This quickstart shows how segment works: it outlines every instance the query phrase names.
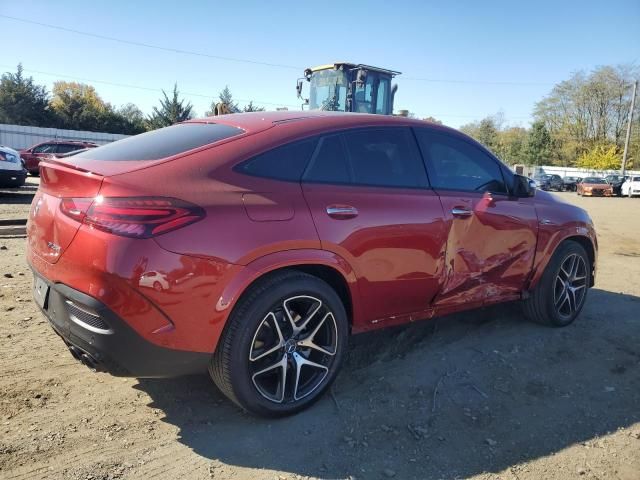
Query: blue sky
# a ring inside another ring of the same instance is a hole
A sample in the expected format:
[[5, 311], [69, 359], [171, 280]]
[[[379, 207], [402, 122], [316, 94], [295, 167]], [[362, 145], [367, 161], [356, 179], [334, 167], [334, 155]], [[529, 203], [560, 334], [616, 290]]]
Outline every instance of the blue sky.
[[[103, 99], [115, 105], [134, 102], [147, 114], [158, 101], [161, 89], [170, 90], [175, 82], [201, 116], [225, 84], [242, 103], [251, 99], [273, 110], [277, 104], [299, 109], [294, 86], [304, 67], [344, 60], [400, 70], [396, 108], [409, 109], [420, 117], [433, 116], [455, 127], [502, 110], [507, 124], [528, 125], [534, 104], [575, 70], [589, 70], [601, 64], [640, 63], [640, 0], [580, 1], [540, 1], [530, 2], [496, 1], [319, 1], [165, 2], [0, 0], [0, 25], [3, 35], [0, 70], [13, 70], [20, 61], [27, 72], [50, 89], [53, 81], [75, 79], [93, 84]], [[278, 67], [169, 52], [100, 39], [11, 20], [1, 14], [112, 37], [177, 49], [283, 65]], [[135, 88], [112, 85], [108, 82], [143, 87]]]

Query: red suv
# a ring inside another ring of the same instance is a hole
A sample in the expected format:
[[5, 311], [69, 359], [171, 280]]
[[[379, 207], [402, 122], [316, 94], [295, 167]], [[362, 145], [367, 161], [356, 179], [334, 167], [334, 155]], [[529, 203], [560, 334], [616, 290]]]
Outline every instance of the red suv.
[[259, 112], [196, 120], [135, 136], [64, 159], [48, 160], [41, 165], [42, 184], [33, 201], [28, 226], [28, 260], [35, 275], [34, 298], [75, 357], [94, 369], [129, 376], [167, 376], [209, 370], [214, 382], [233, 401], [254, 414], [277, 416], [297, 412], [315, 401], [336, 377], [351, 334], [507, 301], [521, 300], [528, 318], [552, 326], [565, 326], [577, 318], [594, 280], [597, 245], [593, 224], [585, 212], [535, 188], [528, 179], [514, 174], [476, 141], [452, 129], [403, 117], [319, 112]]
[[21, 156], [25, 162], [26, 168], [31, 175], [39, 176], [39, 165], [41, 161], [49, 158], [81, 149], [94, 148], [99, 146], [93, 142], [73, 141], [49, 141], [37, 144], [27, 149], [19, 151]]

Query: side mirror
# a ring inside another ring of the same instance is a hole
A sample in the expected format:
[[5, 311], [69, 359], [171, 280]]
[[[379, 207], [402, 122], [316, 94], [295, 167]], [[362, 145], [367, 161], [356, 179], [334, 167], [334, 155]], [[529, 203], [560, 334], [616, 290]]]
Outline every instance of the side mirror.
[[296, 89], [298, 98], [300, 98], [302, 97], [303, 79], [299, 79], [297, 80]]
[[536, 188], [536, 182], [529, 178], [521, 175], [515, 174], [514, 177], [513, 189], [513, 193], [515, 196], [520, 198], [533, 197], [535, 196]]

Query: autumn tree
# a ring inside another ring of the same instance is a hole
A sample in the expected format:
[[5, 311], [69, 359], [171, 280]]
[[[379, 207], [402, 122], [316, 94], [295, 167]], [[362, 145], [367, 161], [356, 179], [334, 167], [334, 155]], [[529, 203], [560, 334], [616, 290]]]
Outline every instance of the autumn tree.
[[621, 168], [621, 158], [616, 145], [610, 144], [601, 144], [594, 147], [580, 156], [577, 161], [576, 165], [583, 168], [598, 170], [617, 170]]

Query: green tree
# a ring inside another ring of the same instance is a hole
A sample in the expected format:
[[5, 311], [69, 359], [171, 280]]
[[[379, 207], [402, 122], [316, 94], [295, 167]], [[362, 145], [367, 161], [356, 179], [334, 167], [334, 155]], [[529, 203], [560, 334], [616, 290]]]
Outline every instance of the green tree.
[[231, 113], [236, 113], [240, 112], [240, 108], [233, 98], [233, 96], [228, 86], [224, 86], [226, 87], [218, 94], [218, 99], [213, 101], [210, 106], [210, 110], [205, 113], [208, 116], [213, 116], [215, 113], [215, 108], [218, 103], [224, 104]]
[[176, 82], [171, 99], [169, 98], [164, 90], [162, 92], [165, 99], [160, 99], [160, 107], [153, 107], [153, 113], [148, 117], [147, 122], [150, 129], [160, 128], [172, 125], [176, 123], [182, 122], [192, 118], [193, 108], [191, 103], [185, 104], [185, 100], [179, 98], [179, 93]]
[[460, 127], [460, 130], [469, 135], [481, 143], [489, 149], [495, 152], [497, 151], [498, 143], [498, 136], [499, 124], [497, 120], [496, 121], [497, 116], [489, 116], [477, 122], [474, 122]]
[[508, 127], [503, 130], [498, 132], [498, 144], [495, 153], [506, 163], [510, 165], [527, 163], [526, 149], [527, 143], [527, 139], [529, 134], [527, 130], [521, 127]]
[[528, 135], [526, 146], [525, 163], [532, 165], [547, 165], [551, 163], [553, 152], [553, 142], [551, 136], [544, 123], [545, 122], [537, 121], [533, 123]]
[[248, 104], [243, 107], [243, 111], [246, 112], [258, 112], [266, 110], [263, 108], [265, 107], [259, 107], [254, 105], [252, 100], [251, 102], [250, 100], [249, 104]]
[[115, 113], [120, 116], [125, 123], [125, 128], [127, 131], [122, 133], [137, 134], [146, 131], [146, 124], [143, 112], [133, 103], [129, 103], [121, 106]]
[[48, 127], [53, 125], [54, 121], [52, 113], [49, 109], [49, 97], [45, 87], [35, 84], [32, 77], [25, 78], [22, 65], [18, 64], [16, 73], [4, 73], [0, 80], [0, 123]]

